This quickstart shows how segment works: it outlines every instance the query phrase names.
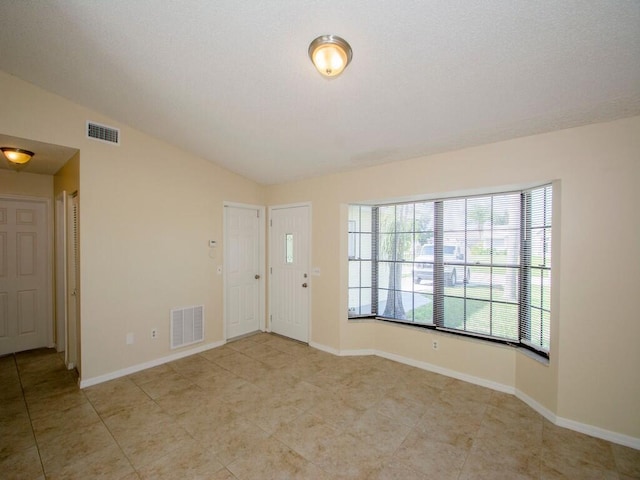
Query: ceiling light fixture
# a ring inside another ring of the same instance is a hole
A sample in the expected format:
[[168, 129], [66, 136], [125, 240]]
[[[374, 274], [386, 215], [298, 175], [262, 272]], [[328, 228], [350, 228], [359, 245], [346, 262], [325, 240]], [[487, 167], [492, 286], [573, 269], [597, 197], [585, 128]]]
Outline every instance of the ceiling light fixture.
[[30, 151], [18, 148], [6, 147], [1, 147], [0, 149], [9, 163], [9, 165], [17, 169], [24, 167], [31, 159], [34, 155], [34, 153]]
[[338, 76], [346, 67], [350, 62], [352, 58], [352, 50], [349, 44], [343, 39], [335, 35], [324, 35], [318, 37], [311, 42], [308, 52], [312, 62], [318, 71], [325, 77], [330, 78]]

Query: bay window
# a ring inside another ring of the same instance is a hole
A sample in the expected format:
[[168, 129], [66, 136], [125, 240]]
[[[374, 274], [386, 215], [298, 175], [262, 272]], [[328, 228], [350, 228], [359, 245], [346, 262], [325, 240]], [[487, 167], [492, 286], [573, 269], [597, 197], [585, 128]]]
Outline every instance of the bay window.
[[550, 337], [552, 186], [546, 185], [522, 191], [404, 203], [349, 206], [349, 318], [372, 317], [524, 346], [548, 357]]

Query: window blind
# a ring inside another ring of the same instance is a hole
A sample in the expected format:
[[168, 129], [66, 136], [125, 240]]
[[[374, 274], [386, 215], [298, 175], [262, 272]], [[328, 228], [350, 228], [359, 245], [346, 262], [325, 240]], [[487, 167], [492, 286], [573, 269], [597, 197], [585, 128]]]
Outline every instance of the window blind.
[[349, 317], [374, 317], [526, 346], [548, 356], [550, 340], [551, 282], [552, 186], [546, 185], [529, 190], [428, 201], [377, 205], [349, 205]]
[[552, 229], [552, 188], [550, 184], [542, 187], [523, 192], [523, 200], [522, 215], [524, 222], [522, 248], [522, 255], [525, 260], [522, 275], [522, 282], [520, 316], [520, 341], [528, 345], [545, 352], [549, 352], [550, 342], [551, 289], [551, 251]]

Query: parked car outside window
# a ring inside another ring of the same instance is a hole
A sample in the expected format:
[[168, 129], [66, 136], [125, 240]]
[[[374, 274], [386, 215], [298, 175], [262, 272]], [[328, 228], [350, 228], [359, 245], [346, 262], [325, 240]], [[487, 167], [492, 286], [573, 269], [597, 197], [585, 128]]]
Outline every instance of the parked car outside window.
[[[459, 282], [469, 283], [470, 279], [470, 268], [456, 263], [464, 262], [465, 256], [462, 249], [459, 246], [448, 244], [443, 245], [443, 255], [445, 282], [446, 286], [454, 286]], [[424, 280], [433, 282], [434, 248], [434, 244], [426, 244], [421, 246], [419, 253], [416, 257], [413, 271], [415, 284], [419, 284]]]

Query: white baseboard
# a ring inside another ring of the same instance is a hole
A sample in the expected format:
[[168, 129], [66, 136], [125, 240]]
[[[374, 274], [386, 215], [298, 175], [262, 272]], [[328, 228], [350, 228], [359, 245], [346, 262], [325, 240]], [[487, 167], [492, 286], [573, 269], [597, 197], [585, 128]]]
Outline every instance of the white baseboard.
[[309, 345], [317, 349], [340, 356], [363, 355], [375, 355], [422, 369], [502, 392], [514, 395], [553, 424], [581, 433], [635, 449], [640, 450], [640, 438], [633, 437], [579, 422], [558, 416], [550, 410], [523, 392], [513, 387], [445, 368], [425, 362], [378, 350], [350, 350], [342, 351], [323, 345], [310, 342]]
[[376, 351], [376, 355], [385, 358], [435, 373], [441, 374], [453, 378], [477, 385], [485, 387], [505, 393], [513, 394], [515, 389], [507, 385], [448, 369], [430, 363], [412, 359], [395, 354], [382, 351]]
[[557, 417], [556, 425], [576, 431], [594, 437], [639, 450], [640, 450], [640, 438], [633, 437], [623, 434], [598, 427], [582, 423], [562, 417]]
[[309, 346], [316, 349], [338, 356], [360, 356], [377, 355], [376, 350], [372, 349], [345, 350], [338, 350], [328, 346], [310, 341]]
[[375, 355], [405, 364], [450, 377], [506, 393], [514, 394], [515, 389], [512, 387], [484, 379], [441, 367], [425, 362], [412, 359], [399, 355], [373, 349], [343, 350], [338, 350], [332, 347], [313, 342], [309, 342], [310, 346], [319, 350], [339, 356], [358, 356]]
[[339, 354], [341, 356], [367, 356], [376, 355], [378, 354], [376, 350], [370, 349], [360, 349], [358, 350], [341, 350]]
[[[339, 356], [360, 356], [375, 355], [422, 369], [502, 392], [514, 395], [555, 425], [618, 444], [640, 450], [640, 438], [630, 436], [572, 420], [557, 415], [523, 392], [510, 386], [441, 367], [436, 365], [395, 354], [372, 349], [350, 350], [340, 350], [314, 342], [309, 342], [310, 346], [319, 350]], [[193, 348], [119, 370], [95, 377], [79, 380], [80, 389], [95, 385], [189, 356], [222, 346], [227, 342], [222, 340]]]
[[112, 372], [99, 376], [86, 379], [80, 379], [78, 383], [81, 389], [85, 388], [118, 378], [166, 363], [199, 353], [224, 345], [227, 342], [223, 340], [203, 345], [156, 359]]
[[522, 401], [553, 424], [557, 424], [557, 418], [556, 414], [520, 390], [516, 389], [514, 393], [516, 397]]
[[594, 426], [558, 416], [550, 410], [545, 407], [521, 391], [516, 389], [515, 396], [521, 400], [552, 423], [558, 426], [591, 436], [639, 450], [640, 450], [640, 439]]
[[318, 350], [338, 356], [340, 356], [340, 351], [331, 347], [321, 344], [310, 341], [309, 342], [309, 346]]

